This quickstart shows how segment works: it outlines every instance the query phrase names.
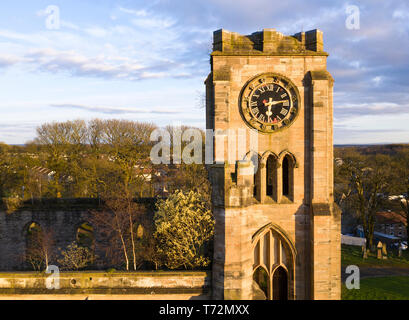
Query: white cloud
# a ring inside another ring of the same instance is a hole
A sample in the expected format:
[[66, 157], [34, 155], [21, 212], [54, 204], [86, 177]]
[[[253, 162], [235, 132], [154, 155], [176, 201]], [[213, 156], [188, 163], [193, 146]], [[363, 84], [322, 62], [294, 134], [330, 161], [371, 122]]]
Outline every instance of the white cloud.
[[0, 67], [7, 67], [15, 64], [22, 61], [19, 57], [11, 55], [6, 55], [0, 54]]
[[405, 10], [399, 9], [401, 10], [397, 9], [399, 10], [395, 10], [392, 15], [394, 17], [392, 18], [401, 19], [409, 19], [409, 12]]
[[51, 107], [60, 108], [74, 109], [78, 109], [88, 111], [99, 113], [110, 114], [117, 114], [115, 115], [124, 114], [134, 114], [132, 113], [139, 114], [176, 114], [180, 113], [179, 111], [171, 110], [172, 108], [165, 109], [161, 108], [154, 108], [156, 109], [148, 108], [141, 109], [135, 108], [123, 108], [119, 107], [97, 106], [90, 106], [74, 104], [52, 104]]
[[127, 57], [115, 56], [106, 56], [102, 54], [98, 56], [90, 57], [85, 56], [72, 51], [59, 51], [48, 47], [47, 49], [33, 50], [24, 57], [39, 71], [58, 72], [65, 72], [75, 76], [100, 77], [114, 79], [112, 78], [134, 80], [152, 77], [157, 77], [157, 74], [151, 74], [145, 70], [150, 68], [145, 66]]
[[148, 15], [147, 11], [143, 9], [139, 10], [130, 9], [122, 7], [119, 7], [119, 10], [122, 12], [136, 16], [141, 17], [146, 17]]
[[383, 79], [381, 76], [377, 76], [371, 79], [371, 80], [374, 84], [375, 86], [379, 86], [380, 84]]
[[60, 21], [60, 26], [64, 28], [64, 27], [67, 28], [78, 31], [80, 30], [80, 27], [77, 25], [67, 21], [63, 20]]
[[170, 27], [174, 25], [176, 21], [172, 19], [166, 18], [158, 18], [152, 17], [150, 18], [144, 18], [132, 19], [131, 21], [133, 25], [139, 28], [147, 29], [156, 28], [165, 29]]
[[89, 28], [85, 29], [85, 32], [90, 35], [96, 37], [102, 38], [107, 36], [109, 33], [110, 32], [105, 29], [100, 27], [91, 27], [93, 28]]

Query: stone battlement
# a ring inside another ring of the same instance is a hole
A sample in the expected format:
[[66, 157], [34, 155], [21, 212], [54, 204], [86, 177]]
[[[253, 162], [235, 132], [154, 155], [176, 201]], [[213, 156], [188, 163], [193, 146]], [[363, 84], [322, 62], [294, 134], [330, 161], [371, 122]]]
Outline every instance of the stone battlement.
[[295, 55], [299, 54], [306, 55], [328, 55], [323, 50], [323, 32], [317, 29], [298, 33], [292, 36], [287, 36], [273, 29], [263, 29], [263, 31], [256, 32], [249, 35], [242, 35], [238, 33], [221, 29], [214, 32], [213, 43], [213, 55], [227, 54], [225, 55], [262, 54], [273, 55], [282, 54], [286, 55], [288, 54]]

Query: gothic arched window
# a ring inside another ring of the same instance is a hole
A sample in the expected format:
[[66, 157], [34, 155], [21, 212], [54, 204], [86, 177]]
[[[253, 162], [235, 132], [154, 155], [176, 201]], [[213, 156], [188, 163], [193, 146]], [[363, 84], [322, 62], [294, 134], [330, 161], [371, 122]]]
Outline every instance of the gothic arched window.
[[276, 161], [275, 157], [273, 155], [269, 155], [266, 162], [266, 195], [276, 200], [276, 188], [277, 184], [276, 183], [277, 178], [276, 167], [277, 169]]
[[282, 163], [282, 195], [286, 197], [290, 200], [293, 200], [294, 186], [294, 173], [293, 175], [294, 161], [292, 157], [291, 158], [288, 154], [283, 158]]
[[260, 231], [253, 241], [254, 254], [253, 275], [253, 279], [269, 300], [275, 299], [285, 300], [294, 298], [294, 287], [295, 253], [295, 248], [286, 235], [273, 226], [266, 226]]

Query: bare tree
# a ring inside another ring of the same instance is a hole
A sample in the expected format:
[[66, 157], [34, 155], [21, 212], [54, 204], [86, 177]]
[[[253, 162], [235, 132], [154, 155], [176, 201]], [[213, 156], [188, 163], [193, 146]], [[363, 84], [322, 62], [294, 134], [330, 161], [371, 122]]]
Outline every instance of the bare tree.
[[33, 225], [29, 227], [27, 238], [27, 247], [25, 256], [25, 260], [31, 265], [33, 269], [39, 271], [43, 269], [47, 269], [49, 264], [55, 257], [55, 246], [54, 235], [51, 230], [43, 230], [37, 225]]
[[104, 234], [109, 243], [109, 247], [105, 248], [107, 254], [114, 258], [115, 256], [115, 248], [119, 248], [121, 251], [126, 270], [130, 270], [130, 264], [132, 263], [133, 270], [137, 270], [139, 263], [139, 256], [136, 251], [136, 227], [140, 218], [144, 211], [139, 205], [135, 203], [128, 192], [119, 186], [116, 188], [117, 194], [103, 197], [104, 205], [103, 211], [91, 211], [92, 218], [92, 222], [99, 233]]
[[373, 161], [364, 161], [360, 158], [353, 159], [348, 159], [345, 161], [350, 173], [350, 182], [347, 202], [348, 200], [355, 211], [362, 225], [365, 238], [368, 250], [373, 248], [373, 238], [376, 219], [376, 213], [381, 209], [384, 202], [385, 193], [387, 189], [388, 173], [382, 160], [377, 158], [371, 160]]
[[62, 258], [57, 261], [61, 265], [62, 269], [69, 270], [77, 270], [82, 269], [86, 267], [94, 260], [94, 256], [89, 248], [80, 246], [74, 241], [69, 245], [68, 245], [66, 249], [61, 251]]

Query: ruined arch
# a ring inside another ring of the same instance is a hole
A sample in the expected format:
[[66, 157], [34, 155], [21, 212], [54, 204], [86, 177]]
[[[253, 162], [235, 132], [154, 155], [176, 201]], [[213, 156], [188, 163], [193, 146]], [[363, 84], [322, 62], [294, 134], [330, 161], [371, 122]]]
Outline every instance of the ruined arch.
[[81, 221], [81, 222], [77, 224], [75, 231], [75, 241], [77, 242], [78, 246], [86, 247], [92, 250], [94, 250], [95, 244], [95, 237], [94, 228], [92, 224], [87, 221]]
[[[277, 299], [286, 299], [290, 300], [295, 299], [295, 270], [296, 250], [294, 245], [285, 231], [275, 224], [270, 223], [262, 228], [254, 234], [252, 240], [254, 257], [253, 266], [253, 278], [256, 282], [260, 279], [257, 275], [260, 266], [267, 272], [267, 284], [266, 287], [268, 300]], [[258, 283], [262, 289], [263, 283]]]
[[34, 221], [30, 221], [32, 222], [27, 223], [23, 229], [23, 233], [25, 241], [24, 259], [27, 267], [33, 270], [39, 271], [44, 268], [44, 264], [42, 252], [43, 252], [44, 240], [44, 233], [43, 229], [40, 224]]

